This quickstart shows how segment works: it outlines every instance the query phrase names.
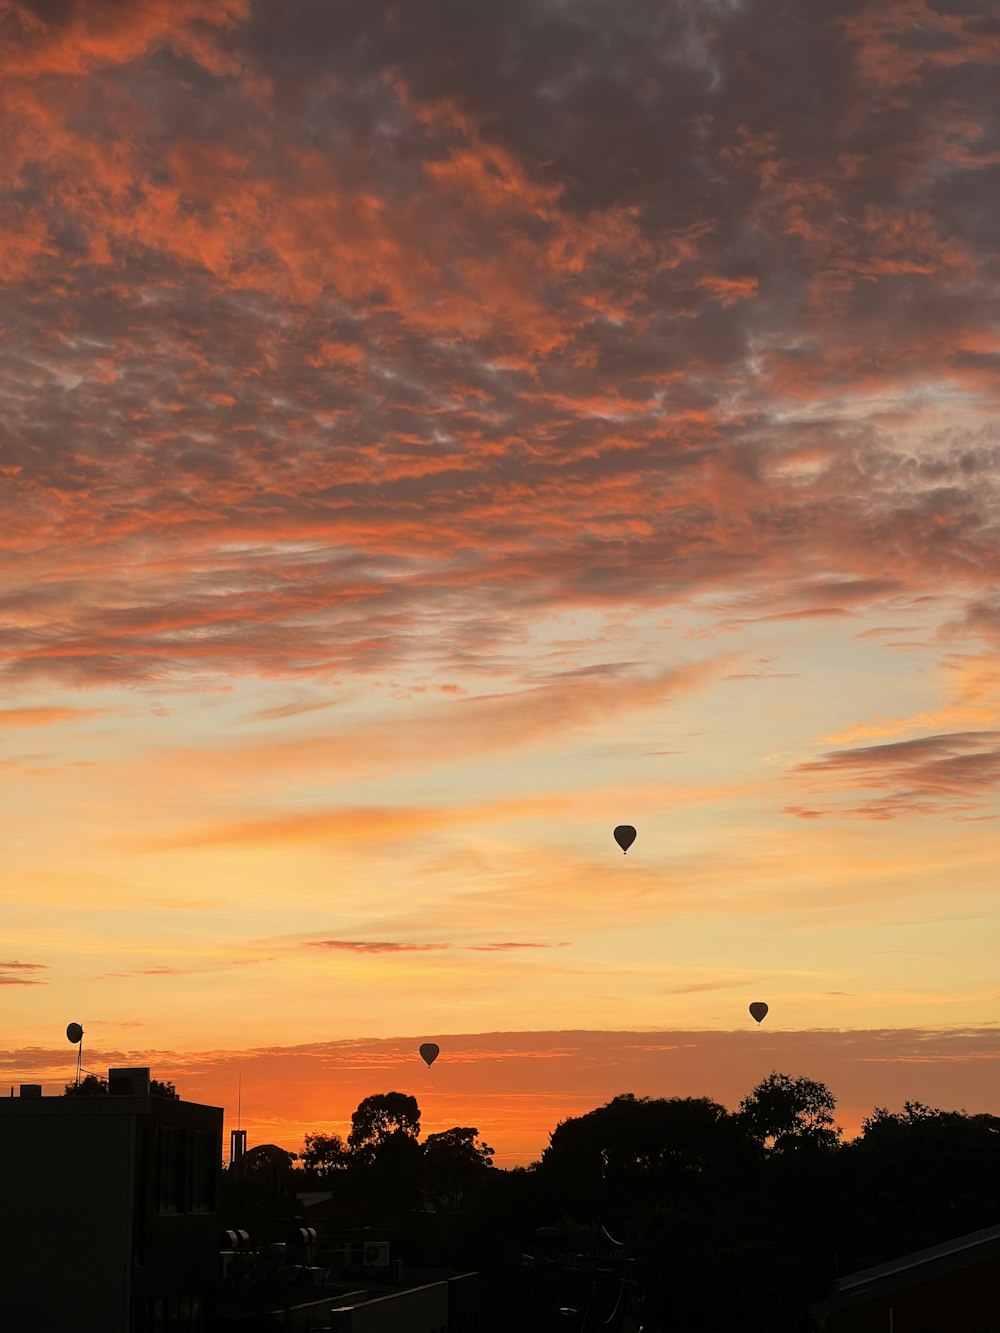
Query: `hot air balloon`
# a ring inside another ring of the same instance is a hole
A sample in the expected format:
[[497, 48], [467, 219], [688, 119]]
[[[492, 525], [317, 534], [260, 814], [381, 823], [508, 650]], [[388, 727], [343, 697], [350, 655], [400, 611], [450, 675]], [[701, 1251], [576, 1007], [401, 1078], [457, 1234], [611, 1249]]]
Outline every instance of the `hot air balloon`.
[[419, 1053], [426, 1063], [429, 1068], [439, 1055], [439, 1046], [434, 1043], [423, 1043], [419, 1049]]
[[749, 1012], [759, 1025], [768, 1012], [768, 1005], [763, 1002], [754, 1002], [749, 1005]]
[[636, 829], [632, 826], [623, 825], [615, 827], [613, 836], [625, 854], [636, 838]]

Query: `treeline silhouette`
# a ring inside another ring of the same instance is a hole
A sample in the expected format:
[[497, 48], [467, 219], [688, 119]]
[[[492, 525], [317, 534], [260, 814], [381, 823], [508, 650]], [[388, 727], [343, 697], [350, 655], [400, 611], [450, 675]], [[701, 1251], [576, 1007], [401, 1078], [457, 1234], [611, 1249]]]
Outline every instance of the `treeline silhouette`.
[[[65, 1085], [64, 1096], [87, 1096], [109, 1094], [109, 1083], [106, 1077], [88, 1073], [79, 1083], [74, 1082]], [[150, 1095], [179, 1099], [179, 1095], [172, 1082], [166, 1082], [150, 1078]]]
[[810, 1327], [804, 1307], [824, 1297], [833, 1278], [1000, 1222], [1000, 1116], [934, 1109], [908, 1100], [900, 1113], [877, 1107], [848, 1144], [834, 1123], [835, 1100], [823, 1083], [774, 1072], [754, 1088], [734, 1112], [707, 1098], [652, 1099], [623, 1093], [604, 1106], [557, 1124], [539, 1161], [509, 1170], [496, 1168], [475, 1127], [457, 1127], [419, 1139], [420, 1113], [415, 1098], [396, 1091], [368, 1097], [356, 1108], [346, 1143], [337, 1135], [307, 1134], [299, 1155], [265, 1144], [251, 1150], [224, 1187], [225, 1226], [246, 1225], [247, 1210], [295, 1209], [295, 1191], [330, 1190], [327, 1225], [392, 1227], [397, 1252], [412, 1264], [446, 1264], [485, 1272], [541, 1252], [537, 1230], [548, 1227], [552, 1253], [609, 1249], [609, 1235], [640, 1261], [644, 1329], [686, 1333], [717, 1333], [722, 1327], [790, 1333]]
[[[355, 1110], [346, 1142], [338, 1135], [307, 1133], [301, 1153], [259, 1144], [221, 1173], [220, 1224], [265, 1240], [303, 1211], [298, 1192], [330, 1192], [322, 1208], [321, 1234], [375, 1226], [408, 1266], [441, 1266], [507, 1273], [500, 1291], [523, 1256], [608, 1250], [617, 1240], [638, 1263], [645, 1333], [716, 1333], [723, 1328], [795, 1333], [810, 1327], [804, 1307], [825, 1297], [834, 1278], [1000, 1222], [1000, 1116], [934, 1109], [908, 1100], [898, 1113], [879, 1107], [863, 1122], [861, 1136], [846, 1144], [834, 1122], [835, 1100], [823, 1083], [774, 1072], [755, 1087], [734, 1112], [707, 1098], [648, 1098], [626, 1093], [586, 1114], [558, 1122], [540, 1159], [527, 1167], [497, 1168], [476, 1127], [455, 1127], [420, 1140], [420, 1111], [415, 1097], [396, 1091], [366, 1097]], [[106, 1092], [106, 1080], [66, 1088], [71, 1096]], [[495, 1328], [514, 1327], [497, 1299]], [[172, 1084], [155, 1083], [159, 1095], [177, 1096]]]

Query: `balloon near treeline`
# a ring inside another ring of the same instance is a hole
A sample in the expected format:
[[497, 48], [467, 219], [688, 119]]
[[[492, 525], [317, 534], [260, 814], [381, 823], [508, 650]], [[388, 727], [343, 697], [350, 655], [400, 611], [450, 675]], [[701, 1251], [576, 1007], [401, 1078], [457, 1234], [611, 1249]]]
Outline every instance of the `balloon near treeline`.
[[749, 1005], [749, 1012], [759, 1025], [768, 1012], [768, 1005], [763, 1002], [754, 1002]]
[[429, 1068], [432, 1065], [440, 1053], [438, 1044], [433, 1043], [423, 1043], [419, 1049], [419, 1053], [426, 1063]]
[[636, 829], [632, 826], [623, 825], [615, 827], [613, 836], [625, 854], [636, 838]]

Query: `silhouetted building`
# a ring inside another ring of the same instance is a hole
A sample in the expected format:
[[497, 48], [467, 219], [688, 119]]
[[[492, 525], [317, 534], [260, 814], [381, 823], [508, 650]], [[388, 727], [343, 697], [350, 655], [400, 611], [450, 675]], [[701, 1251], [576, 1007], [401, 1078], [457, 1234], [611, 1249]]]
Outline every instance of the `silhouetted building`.
[[834, 1283], [828, 1300], [808, 1307], [816, 1328], [826, 1333], [883, 1333], [890, 1328], [899, 1333], [917, 1329], [922, 1333], [1000, 1333], [1000, 1226], [993, 1226], [843, 1277]]
[[222, 1150], [223, 1109], [149, 1094], [148, 1070], [114, 1070], [107, 1095], [0, 1098], [0, 1234], [0, 1326], [14, 1330], [78, 1330], [82, 1333], [200, 1333], [210, 1327], [219, 1275], [216, 1193]]
[[236, 1166], [246, 1154], [246, 1147], [247, 1131], [240, 1129], [232, 1129], [230, 1137], [230, 1166]]

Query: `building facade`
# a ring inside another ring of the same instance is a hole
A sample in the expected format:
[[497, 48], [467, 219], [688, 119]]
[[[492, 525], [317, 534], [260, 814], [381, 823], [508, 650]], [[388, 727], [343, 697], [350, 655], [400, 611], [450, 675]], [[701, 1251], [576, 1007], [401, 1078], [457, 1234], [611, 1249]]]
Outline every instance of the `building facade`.
[[73, 1329], [83, 1333], [206, 1333], [213, 1322], [219, 1273], [216, 1195], [222, 1155], [223, 1109], [164, 1097], [122, 1092], [131, 1085], [119, 1077], [109, 1095], [76, 1097], [25, 1095], [0, 1101], [0, 1233], [0, 1324], [9, 1328]]

